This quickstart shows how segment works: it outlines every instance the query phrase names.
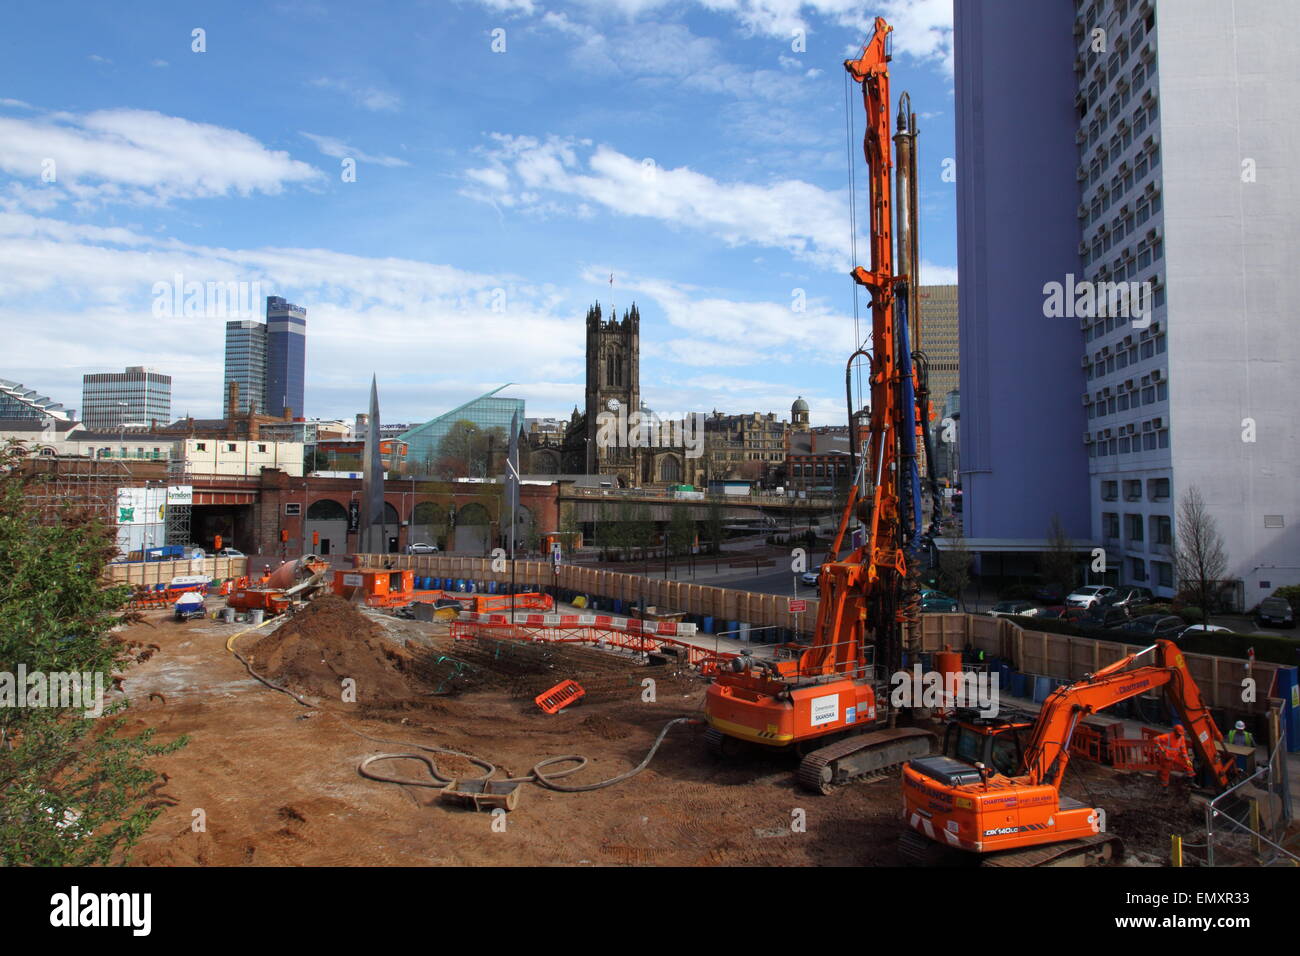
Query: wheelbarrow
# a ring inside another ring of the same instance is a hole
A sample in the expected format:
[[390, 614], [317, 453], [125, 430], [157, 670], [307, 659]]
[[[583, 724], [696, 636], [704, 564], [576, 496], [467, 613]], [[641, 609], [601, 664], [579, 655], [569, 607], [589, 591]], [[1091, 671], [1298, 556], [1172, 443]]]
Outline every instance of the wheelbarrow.
[[513, 811], [517, 806], [521, 782], [489, 781], [481, 780], [457, 780], [440, 791], [440, 800], [464, 806], [471, 806], [476, 810], [503, 808], [507, 811]]

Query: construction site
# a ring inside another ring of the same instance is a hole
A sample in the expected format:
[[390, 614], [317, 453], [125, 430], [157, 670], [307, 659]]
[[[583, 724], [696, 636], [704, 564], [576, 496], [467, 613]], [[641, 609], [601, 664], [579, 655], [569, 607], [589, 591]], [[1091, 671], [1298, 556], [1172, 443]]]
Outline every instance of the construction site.
[[[247, 622], [185, 621], [154, 611], [120, 635], [139, 661], [127, 671], [121, 689], [133, 700], [127, 729], [157, 728], [163, 736], [190, 734], [191, 744], [156, 764], [164, 779], [153, 796], [164, 812], [132, 854], [136, 865], [812, 865], [891, 866], [912, 862], [900, 853], [902, 790], [898, 768], [883, 769], [820, 794], [798, 784], [799, 757], [787, 752], [717, 755], [707, 736], [708, 652], [692, 667], [673, 645], [605, 629], [548, 629], [495, 624], [416, 621], [325, 594], [274, 625], [249, 631]], [[1174, 836], [1204, 846], [1208, 792], [1198, 797], [1191, 775], [1123, 770], [1079, 755], [1062, 790], [1106, 809], [1107, 831], [1122, 840], [1123, 854], [1112, 865], [1169, 866]], [[1248, 835], [1220, 833], [1218, 863], [1253, 864], [1259, 860]], [[548, 714], [537, 699], [563, 681], [575, 681], [584, 693], [576, 702]], [[204, 828], [194, 828], [196, 809], [203, 812]]]
[[[852, 481], [808, 600], [679, 581], [567, 562], [557, 541], [548, 561], [516, 559], [520, 483], [515, 420], [507, 462], [508, 546], [477, 557], [388, 549], [376, 390], [373, 384], [359, 508], [361, 547], [342, 562], [308, 553], [263, 569], [241, 556], [114, 565], [105, 583], [130, 587], [129, 619], [111, 635], [125, 656], [108, 702], [129, 701], [123, 730], [190, 742], [149, 762], [159, 776], [147, 804], [161, 813], [120, 861], [136, 866], [407, 866], [1264, 867], [1300, 865], [1300, 836], [1290, 797], [1300, 766], [1300, 692], [1295, 665], [1229, 653], [1197, 654], [1170, 635], [1130, 642], [1034, 629], [1033, 618], [922, 612], [922, 573], [931, 569], [943, 511], [930, 436], [935, 415], [915, 322], [918, 288], [916, 117], [909, 99], [890, 92], [890, 24], [877, 17], [873, 34], [844, 71], [862, 99], [868, 262], [852, 269], [853, 287], [869, 297], [869, 334], [844, 361]], [[81, 495], [87, 509], [111, 509], [116, 475], [94, 464], [53, 468], [44, 510]]]

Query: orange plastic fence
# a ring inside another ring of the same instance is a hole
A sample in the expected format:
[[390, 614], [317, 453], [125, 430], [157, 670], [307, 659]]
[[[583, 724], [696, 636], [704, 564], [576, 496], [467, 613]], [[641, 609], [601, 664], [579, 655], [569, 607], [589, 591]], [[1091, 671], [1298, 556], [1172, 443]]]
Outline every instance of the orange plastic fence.
[[643, 653], [661, 652], [670, 649], [703, 674], [710, 675], [727, 662], [739, 655], [729, 652], [717, 652], [670, 637], [626, 631], [607, 626], [598, 627], [581, 624], [526, 625], [495, 622], [453, 621], [450, 628], [451, 638], [458, 640], [487, 639], [590, 644]]
[[554, 715], [564, 708], [572, 704], [585, 695], [585, 690], [575, 681], [568, 679], [543, 692], [535, 698], [535, 703], [547, 714]]

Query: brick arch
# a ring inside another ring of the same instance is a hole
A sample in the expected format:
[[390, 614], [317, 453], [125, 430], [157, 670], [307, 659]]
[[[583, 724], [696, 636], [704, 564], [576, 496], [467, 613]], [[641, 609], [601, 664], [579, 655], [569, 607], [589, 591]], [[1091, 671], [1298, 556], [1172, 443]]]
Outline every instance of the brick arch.
[[307, 513], [305, 517], [309, 520], [348, 520], [348, 511], [345, 505], [331, 498], [320, 498], [310, 504], [307, 509]]

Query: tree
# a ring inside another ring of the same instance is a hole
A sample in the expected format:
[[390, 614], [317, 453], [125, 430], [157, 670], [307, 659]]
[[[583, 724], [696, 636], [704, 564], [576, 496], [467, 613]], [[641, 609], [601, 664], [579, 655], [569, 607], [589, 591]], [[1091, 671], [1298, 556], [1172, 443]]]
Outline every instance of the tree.
[[1076, 557], [1070, 545], [1070, 540], [1058, 515], [1053, 514], [1047, 548], [1040, 556], [1040, 571], [1044, 584], [1058, 590], [1063, 598], [1073, 590], [1076, 582]]
[[673, 555], [689, 553], [695, 534], [695, 524], [687, 506], [678, 506], [673, 508], [671, 519], [667, 531], [667, 537], [669, 546]]
[[971, 556], [965, 545], [963, 534], [960, 525], [949, 539], [951, 547], [939, 553], [937, 582], [940, 590], [947, 594], [956, 598], [964, 609], [964, 594], [971, 581]]
[[[65, 502], [54, 513], [38, 514], [29, 496], [40, 477], [21, 472], [11, 449], [0, 450], [0, 668], [15, 702], [23, 694], [24, 706], [0, 706], [0, 865], [103, 865], [121, 859], [162, 811], [143, 802], [159, 776], [142, 761], [185, 745], [184, 736], [164, 746], [152, 743], [152, 728], [132, 737], [120, 736], [124, 701], [106, 708], [101, 718], [86, 717], [85, 700], [54, 699], [52, 679], [77, 674], [91, 677], [81, 686], [110, 685], [112, 671], [126, 665], [125, 645], [112, 638], [111, 629], [125, 620], [120, 612], [130, 593], [126, 587], [104, 588], [100, 577], [115, 551], [111, 530], [96, 516]], [[19, 685], [14, 677], [21, 665], [29, 678], [39, 673], [47, 692], [34, 699], [35, 687]]]
[[710, 553], [717, 554], [722, 550], [724, 535], [724, 525], [722, 507], [717, 501], [711, 501], [708, 505], [706, 514], [705, 527], [706, 536]]
[[505, 430], [499, 427], [484, 429], [472, 421], [464, 419], [455, 422], [440, 441], [434, 456], [433, 473], [446, 480], [473, 477], [493, 477], [504, 470], [504, 459], [508, 451], [508, 440]]
[[1173, 564], [1180, 589], [1191, 596], [1201, 610], [1203, 624], [1208, 624], [1210, 607], [1216, 600], [1219, 585], [1226, 573], [1227, 557], [1215, 518], [1208, 511], [1197, 486], [1192, 486], [1183, 494], [1178, 507], [1176, 541], [1172, 549]]

